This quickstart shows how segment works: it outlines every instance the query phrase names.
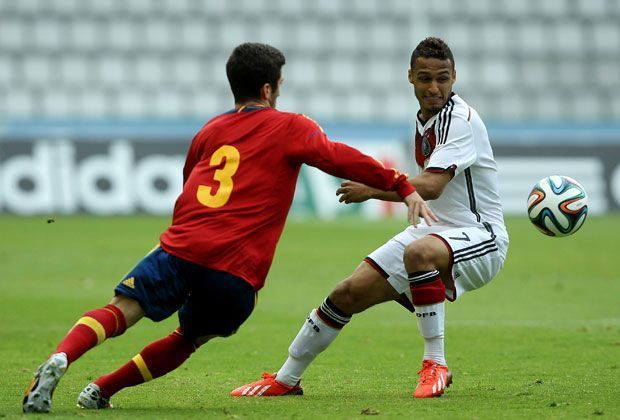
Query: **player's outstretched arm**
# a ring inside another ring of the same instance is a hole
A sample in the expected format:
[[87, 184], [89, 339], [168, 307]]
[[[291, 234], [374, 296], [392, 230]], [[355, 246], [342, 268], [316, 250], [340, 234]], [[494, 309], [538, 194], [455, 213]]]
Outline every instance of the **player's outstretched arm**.
[[344, 202], [345, 204], [356, 203], [360, 203], [368, 200], [369, 199], [377, 199], [385, 201], [399, 202], [403, 201], [396, 192], [379, 190], [368, 186], [364, 184], [352, 181], [344, 181], [336, 191], [336, 195], [339, 195], [339, 202]]
[[428, 225], [432, 225], [432, 221], [438, 221], [438, 219], [432, 211], [427, 205], [424, 199], [416, 192], [409, 195], [402, 200], [395, 192], [388, 192], [369, 187], [363, 184], [351, 181], [344, 181], [336, 192], [337, 195], [340, 195], [339, 201], [347, 204], [352, 203], [357, 203], [365, 201], [372, 198], [395, 202], [404, 201], [408, 207], [408, 221], [414, 226], [418, 224], [421, 216], [425, 220]]
[[[386, 201], [398, 202], [403, 201], [395, 192], [382, 190], [370, 187], [361, 183], [350, 181], [344, 181], [336, 191], [336, 195], [339, 195], [339, 201], [346, 204], [363, 202], [369, 199], [376, 199]], [[447, 184], [452, 179], [452, 173], [449, 171], [441, 172], [425, 172], [409, 180], [421, 197], [426, 200], [430, 200], [438, 198]]]

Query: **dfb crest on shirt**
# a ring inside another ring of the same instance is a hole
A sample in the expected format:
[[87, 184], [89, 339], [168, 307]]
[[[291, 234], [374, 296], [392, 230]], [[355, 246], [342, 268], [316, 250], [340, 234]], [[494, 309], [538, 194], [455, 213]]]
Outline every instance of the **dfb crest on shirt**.
[[426, 132], [424, 135], [422, 136], [421, 145], [422, 154], [427, 158], [429, 157], [432, 151], [431, 148], [430, 140]]

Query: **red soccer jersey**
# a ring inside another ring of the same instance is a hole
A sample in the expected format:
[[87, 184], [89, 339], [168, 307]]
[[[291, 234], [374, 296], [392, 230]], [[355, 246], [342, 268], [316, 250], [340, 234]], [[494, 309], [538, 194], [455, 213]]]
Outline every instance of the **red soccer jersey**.
[[161, 236], [161, 245], [168, 253], [200, 265], [230, 273], [247, 281], [257, 290], [262, 289], [267, 274], [292, 201], [300, 168], [303, 163], [316, 167], [332, 175], [353, 180], [384, 190], [396, 190], [402, 198], [414, 191], [405, 176], [392, 169], [387, 169], [378, 161], [344, 144], [330, 141], [316, 123], [303, 115], [283, 112], [268, 107], [246, 109], [241, 112], [230, 112], [214, 118], [205, 125], [194, 138], [189, 150], [184, 169], [184, 187], [175, 204], [172, 224]]

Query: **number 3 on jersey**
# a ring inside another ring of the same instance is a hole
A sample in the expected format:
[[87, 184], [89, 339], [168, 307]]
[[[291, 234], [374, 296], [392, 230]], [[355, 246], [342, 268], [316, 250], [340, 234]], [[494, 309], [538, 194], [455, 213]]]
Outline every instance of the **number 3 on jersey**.
[[233, 182], [232, 178], [238, 168], [240, 160], [240, 156], [239, 152], [235, 147], [228, 145], [224, 145], [216, 150], [211, 157], [209, 165], [214, 166], [219, 166], [225, 158], [225, 163], [223, 168], [215, 170], [214, 179], [220, 183], [215, 194], [212, 193], [212, 187], [203, 185], [199, 185], [197, 192], [197, 199], [203, 205], [212, 208], [218, 208], [224, 206], [228, 201], [233, 189]]

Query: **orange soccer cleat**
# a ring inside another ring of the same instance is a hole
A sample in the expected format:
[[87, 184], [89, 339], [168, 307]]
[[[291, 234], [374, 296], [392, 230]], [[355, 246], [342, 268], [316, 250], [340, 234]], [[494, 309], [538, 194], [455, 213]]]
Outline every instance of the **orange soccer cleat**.
[[232, 396], [239, 397], [243, 396], [252, 397], [256, 397], [260, 396], [264, 397], [271, 396], [303, 395], [303, 390], [299, 383], [293, 386], [287, 385], [276, 380], [276, 374], [264, 373], [263, 372], [261, 380], [244, 385], [233, 390], [230, 394]]
[[452, 382], [452, 375], [447, 366], [442, 365], [430, 360], [423, 360], [422, 368], [418, 373], [420, 376], [418, 385], [413, 394], [413, 398], [427, 398], [441, 396], [446, 388], [449, 387]]

